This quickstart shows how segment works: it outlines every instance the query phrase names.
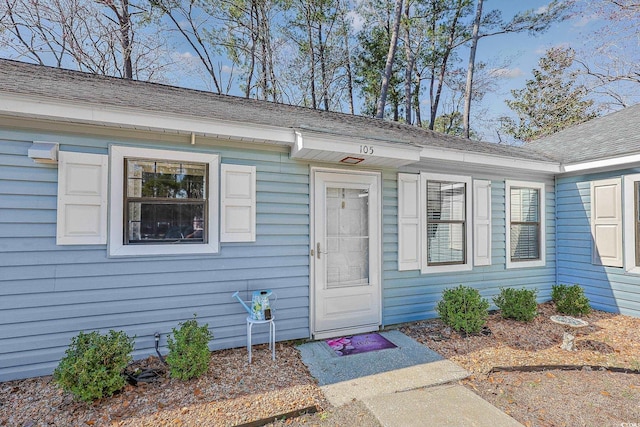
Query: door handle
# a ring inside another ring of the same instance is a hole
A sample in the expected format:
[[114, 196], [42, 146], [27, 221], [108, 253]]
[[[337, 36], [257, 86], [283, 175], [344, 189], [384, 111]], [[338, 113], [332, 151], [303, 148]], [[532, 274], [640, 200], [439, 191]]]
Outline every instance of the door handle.
[[317, 258], [320, 259], [320, 252], [321, 254], [320, 246], [320, 242], [317, 242], [316, 249]]

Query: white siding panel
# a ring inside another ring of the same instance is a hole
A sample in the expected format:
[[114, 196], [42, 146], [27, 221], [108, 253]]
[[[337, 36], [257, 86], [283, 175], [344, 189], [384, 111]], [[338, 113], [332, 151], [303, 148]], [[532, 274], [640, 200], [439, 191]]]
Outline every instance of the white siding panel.
[[611, 179], [595, 181], [591, 183], [591, 217], [593, 244], [593, 263], [608, 266], [623, 267], [622, 216], [622, 185], [620, 177]]
[[419, 174], [398, 174], [398, 175], [398, 213], [397, 217], [398, 235], [398, 266], [399, 270], [416, 270], [420, 269], [421, 249], [420, 236], [421, 232], [420, 207]]
[[108, 157], [105, 155], [59, 151], [58, 174], [57, 225], [57, 245], [107, 244], [107, 197]]
[[491, 264], [491, 242], [492, 238], [491, 229], [491, 217], [492, 213], [491, 198], [491, 182], [487, 180], [473, 180], [473, 220], [472, 225], [473, 229], [474, 265], [478, 266]]
[[256, 240], [256, 166], [221, 164], [221, 215], [220, 234], [221, 242], [252, 242]]

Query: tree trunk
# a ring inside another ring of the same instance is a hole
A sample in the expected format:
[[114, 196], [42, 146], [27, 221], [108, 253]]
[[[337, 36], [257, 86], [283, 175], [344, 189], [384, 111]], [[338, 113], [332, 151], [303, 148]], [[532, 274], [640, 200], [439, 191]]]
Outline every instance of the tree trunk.
[[465, 101], [463, 119], [463, 127], [464, 137], [468, 139], [470, 138], [470, 113], [474, 70], [475, 62], [475, 58], [479, 36], [479, 29], [482, 13], [483, 0], [477, 0], [477, 8], [472, 31], [472, 42], [470, 52], [465, 89]]
[[347, 81], [347, 85], [349, 101], [350, 114], [355, 114], [354, 102], [353, 85], [353, 75], [351, 65], [351, 57], [349, 43], [348, 38], [349, 40], [349, 36], [347, 33], [345, 36], [345, 46]]
[[131, 54], [132, 50], [133, 36], [131, 22], [131, 18], [129, 10], [129, 0], [122, 0], [122, 8], [120, 16], [119, 14], [119, 19], [122, 44], [122, 51], [124, 66], [124, 77], [127, 79], [133, 79], [132, 60]]
[[353, 84], [353, 73], [351, 63], [351, 53], [349, 41], [349, 33], [350, 24], [346, 24], [346, 20], [344, 6], [342, 2], [339, 2], [339, 11], [341, 19], [341, 23], [340, 24], [344, 32], [344, 62], [346, 74], [346, 78], [349, 106], [349, 111], [351, 115], [355, 114]]
[[403, 0], [396, 0], [395, 4], [394, 15], [395, 20], [393, 29], [390, 40], [389, 49], [386, 62], [384, 75], [382, 81], [381, 90], [376, 109], [376, 118], [384, 118], [384, 111], [388, 89], [392, 75], [393, 64], [397, 47], [398, 36], [402, 13], [402, 4]]
[[322, 98], [323, 96], [324, 109], [329, 112], [329, 103], [327, 75], [326, 65], [326, 61], [324, 53], [325, 43], [322, 38], [322, 25], [320, 22], [318, 25], [318, 34], [319, 54], [319, 58], [321, 70]]
[[305, 1], [301, 2], [305, 8], [307, 23], [307, 35], [309, 46], [309, 53], [310, 87], [312, 108], [317, 109], [316, 88], [315, 63], [315, 49], [313, 37], [312, 16], [311, 5]]
[[416, 120], [415, 123], [417, 127], [422, 127], [421, 113], [420, 100], [420, 91], [421, 77], [420, 73], [416, 72], [415, 79], [415, 88], [414, 92], [415, 106], [415, 116]]
[[438, 84], [434, 100], [432, 105], [429, 129], [433, 130], [442, 91], [448, 63], [448, 59], [453, 49], [455, 40], [457, 23], [461, 16], [463, 8], [462, 1], [457, 1], [457, 9], [449, 31], [449, 36], [446, 48], [443, 54], [442, 59], [439, 76], [438, 77]]
[[251, 94], [251, 90], [256, 64], [255, 66], [256, 58], [256, 47], [258, 39], [256, 34], [257, 32], [258, 21], [257, 10], [255, 1], [251, 1], [250, 8], [250, 24], [251, 44], [250, 49], [249, 70], [247, 74], [247, 80], [245, 90], [245, 97], [249, 98]]
[[406, 62], [407, 60], [405, 71], [405, 119], [407, 124], [412, 124], [412, 104], [413, 100], [412, 95], [412, 74], [415, 61], [410, 42], [411, 38], [411, 28], [409, 23], [410, 15], [410, 1], [407, 1], [405, 8], [405, 21], [406, 31], [405, 48]]

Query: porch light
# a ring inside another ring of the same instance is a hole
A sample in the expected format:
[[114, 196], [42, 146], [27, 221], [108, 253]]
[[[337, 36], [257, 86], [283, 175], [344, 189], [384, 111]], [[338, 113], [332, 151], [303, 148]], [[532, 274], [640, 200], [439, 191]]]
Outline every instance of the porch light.
[[365, 160], [364, 158], [360, 158], [348, 156], [339, 161], [342, 163], [351, 165], [355, 165], [360, 163]]

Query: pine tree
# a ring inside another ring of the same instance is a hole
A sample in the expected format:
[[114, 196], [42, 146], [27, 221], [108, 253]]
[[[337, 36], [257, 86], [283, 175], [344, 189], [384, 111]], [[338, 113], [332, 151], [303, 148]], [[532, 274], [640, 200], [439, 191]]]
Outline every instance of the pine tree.
[[557, 47], [547, 50], [546, 55], [538, 61], [540, 69], [533, 69], [533, 79], [527, 81], [524, 89], [511, 90], [513, 100], [506, 100], [507, 105], [518, 115], [517, 122], [510, 118], [503, 118], [503, 131], [519, 140], [528, 141], [552, 134], [564, 129], [589, 120], [597, 116], [596, 112], [592, 110], [593, 100], [587, 99], [587, 90], [585, 86], [576, 82], [577, 73], [571, 70], [575, 54], [574, 49]]

